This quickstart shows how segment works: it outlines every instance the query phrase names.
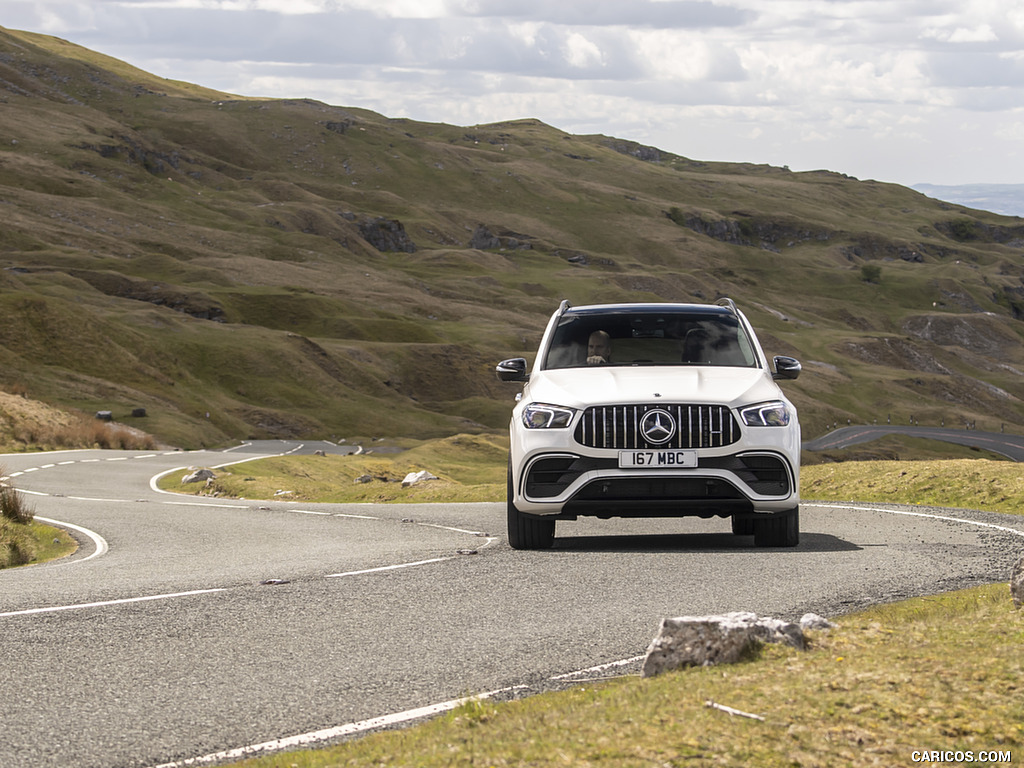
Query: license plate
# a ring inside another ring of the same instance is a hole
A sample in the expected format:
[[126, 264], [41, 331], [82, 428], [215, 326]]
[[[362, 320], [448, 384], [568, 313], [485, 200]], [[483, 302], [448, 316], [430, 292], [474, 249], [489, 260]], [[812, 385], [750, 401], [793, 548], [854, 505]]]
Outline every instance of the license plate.
[[618, 463], [620, 468], [653, 468], [657, 469], [664, 468], [695, 468], [697, 464], [697, 455], [696, 451], [676, 450], [634, 450], [634, 451], [619, 451]]

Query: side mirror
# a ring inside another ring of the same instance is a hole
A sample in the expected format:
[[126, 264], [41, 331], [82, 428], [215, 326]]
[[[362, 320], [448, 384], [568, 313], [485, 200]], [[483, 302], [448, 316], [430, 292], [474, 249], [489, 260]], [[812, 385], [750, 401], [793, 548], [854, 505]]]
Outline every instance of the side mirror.
[[527, 362], [525, 358], [513, 358], [502, 361], [495, 368], [498, 379], [509, 382], [524, 382], [528, 380], [529, 376], [527, 372]]
[[784, 356], [774, 356], [775, 372], [772, 379], [788, 379], [790, 380], [797, 379], [802, 369], [800, 362], [792, 357]]

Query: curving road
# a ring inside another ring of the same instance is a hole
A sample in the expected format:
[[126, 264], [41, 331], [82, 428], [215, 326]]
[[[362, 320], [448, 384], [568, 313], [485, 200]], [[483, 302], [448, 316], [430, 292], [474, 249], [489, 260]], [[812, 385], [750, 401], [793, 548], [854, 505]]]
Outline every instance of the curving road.
[[985, 449], [1005, 456], [1015, 461], [1024, 461], [1024, 436], [1000, 433], [939, 427], [927, 427], [880, 425], [857, 425], [838, 429], [825, 435], [803, 443], [803, 449], [813, 451], [835, 450], [879, 439], [890, 434], [899, 434]]
[[607, 664], [632, 671], [664, 616], [748, 610], [789, 619], [810, 611], [832, 616], [880, 601], [1005, 580], [1024, 542], [1024, 518], [974, 512], [869, 505], [803, 504], [801, 545], [794, 549], [754, 549], [750, 537], [733, 537], [725, 520], [621, 520], [560, 523], [556, 548], [548, 552], [514, 552], [504, 542], [503, 504], [343, 505], [193, 499], [157, 492], [150, 479], [181, 465], [210, 466], [269, 454], [326, 447], [276, 443], [242, 446], [229, 454], [85, 451], [0, 456], [12, 483], [30, 495], [38, 517], [69, 523], [82, 545], [77, 555], [58, 563], [0, 571], [0, 724], [0, 766], [140, 768], [210, 764], [266, 749], [333, 739], [369, 727], [433, 711], [465, 694], [496, 691], [508, 697], [565, 685], [568, 673]]

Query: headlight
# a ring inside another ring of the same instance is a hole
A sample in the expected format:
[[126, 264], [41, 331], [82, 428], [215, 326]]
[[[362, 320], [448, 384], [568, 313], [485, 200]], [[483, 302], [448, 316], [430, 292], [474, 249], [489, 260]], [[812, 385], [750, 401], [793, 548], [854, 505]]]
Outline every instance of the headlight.
[[574, 409], [554, 405], [539, 403], [531, 403], [524, 408], [522, 415], [523, 424], [529, 429], [556, 429], [569, 427], [575, 413]]
[[740, 414], [743, 421], [747, 426], [787, 426], [790, 421], [790, 413], [785, 403], [777, 401], [747, 407], [740, 410]]

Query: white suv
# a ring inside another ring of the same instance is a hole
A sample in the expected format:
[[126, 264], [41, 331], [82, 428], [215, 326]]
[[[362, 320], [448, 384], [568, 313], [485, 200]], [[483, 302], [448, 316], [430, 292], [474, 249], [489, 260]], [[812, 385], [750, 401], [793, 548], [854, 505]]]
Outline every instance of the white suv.
[[524, 358], [505, 360], [496, 369], [501, 380], [526, 382], [511, 417], [507, 507], [509, 543], [516, 549], [535, 549], [552, 547], [556, 521], [579, 517], [730, 516], [734, 534], [753, 535], [755, 546], [790, 547], [799, 543], [799, 467], [801, 440], [796, 410], [774, 381], [796, 378], [802, 368], [794, 358], [777, 356], [773, 373], [751, 327], [729, 298], [714, 304], [626, 304], [572, 307], [564, 300], [548, 324], [531, 373]]

